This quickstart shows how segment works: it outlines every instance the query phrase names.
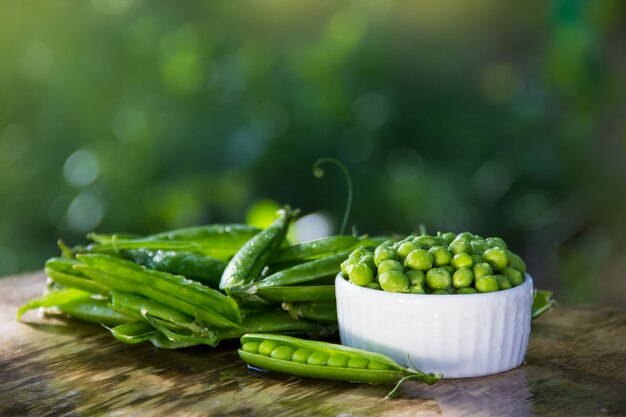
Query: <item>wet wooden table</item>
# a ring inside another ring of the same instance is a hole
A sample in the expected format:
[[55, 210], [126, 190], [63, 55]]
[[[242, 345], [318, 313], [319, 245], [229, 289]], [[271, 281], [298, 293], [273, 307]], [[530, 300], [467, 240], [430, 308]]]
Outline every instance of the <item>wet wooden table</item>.
[[383, 400], [390, 387], [362, 385], [250, 373], [234, 353], [237, 343], [226, 343], [217, 348], [190, 348], [176, 351], [158, 350], [149, 344], [125, 345], [113, 339], [105, 329], [77, 322], [45, 319], [30, 311], [21, 323], [14, 320], [15, 312], [19, 305], [43, 292], [44, 276], [39, 273], [0, 279], [0, 416], [90, 416], [94, 415], [179, 416], [466, 416], [541, 416], [548, 415], [577, 416], [626, 415], [626, 310], [591, 306], [561, 306], [534, 322], [525, 364], [514, 370], [494, 376], [470, 379], [445, 380], [431, 387], [410, 381], [404, 384], [394, 400]]

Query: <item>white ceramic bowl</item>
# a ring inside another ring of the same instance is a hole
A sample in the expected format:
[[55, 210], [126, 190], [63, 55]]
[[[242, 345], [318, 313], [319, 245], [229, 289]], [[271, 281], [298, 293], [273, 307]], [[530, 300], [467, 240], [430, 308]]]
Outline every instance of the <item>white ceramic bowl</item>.
[[511, 289], [489, 293], [454, 295], [431, 295], [394, 293], [360, 287], [348, 282], [339, 274], [335, 280], [339, 330], [342, 344], [388, 355], [399, 363], [410, 367], [407, 358], [409, 354], [414, 366], [425, 372], [441, 372], [444, 378], [458, 378], [484, 376], [510, 370], [520, 365], [526, 355], [530, 330], [533, 282], [531, 277], [526, 274], [524, 283]]

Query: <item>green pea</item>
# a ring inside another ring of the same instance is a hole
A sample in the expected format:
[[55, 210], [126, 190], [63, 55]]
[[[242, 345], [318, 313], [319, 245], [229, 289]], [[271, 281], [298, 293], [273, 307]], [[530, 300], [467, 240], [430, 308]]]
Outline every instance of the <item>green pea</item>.
[[416, 249], [407, 256], [405, 260], [405, 264], [412, 269], [426, 271], [432, 268], [433, 262], [433, 258], [432, 254], [427, 251], [423, 249]]
[[358, 248], [351, 252], [348, 258], [349, 259], [356, 262], [360, 261], [363, 257], [370, 253], [370, 251], [365, 248], [361, 247]]
[[524, 282], [524, 278], [521, 272], [511, 267], [508, 267], [504, 269], [503, 274], [507, 277], [510, 282], [512, 286], [516, 286], [520, 285]]
[[251, 341], [246, 343], [242, 345], [242, 349], [243, 351], [256, 354], [258, 352], [260, 343], [255, 341]]
[[509, 280], [505, 275], [496, 275], [496, 277], [498, 281], [499, 289], [502, 290], [508, 289], [512, 288], [511, 282]]
[[441, 266], [448, 265], [450, 262], [452, 257], [450, 252], [447, 248], [440, 246], [433, 246], [428, 250], [433, 256], [433, 266]]
[[453, 268], [457, 269], [457, 270], [461, 268], [470, 268], [474, 265], [473, 264], [472, 256], [466, 253], [458, 253], [452, 257], [450, 264]]
[[292, 357], [292, 361], [298, 363], [304, 364], [309, 362], [308, 361], [309, 357], [315, 352], [311, 349], [305, 348], [300, 348], [293, 353]]
[[350, 359], [347, 355], [339, 354], [335, 354], [329, 357], [326, 365], [332, 367], [339, 367], [346, 368]]
[[283, 345], [284, 346], [279, 346], [274, 349], [271, 353], [270, 357], [277, 359], [283, 360], [290, 361], [294, 352], [294, 349], [289, 346]]
[[463, 267], [454, 272], [452, 276], [452, 284], [454, 288], [459, 288], [468, 287], [472, 284], [474, 277], [472, 272], [468, 267]]
[[477, 292], [477, 290], [475, 288], [471, 287], [463, 287], [465, 288], [460, 288], [455, 292], [458, 294], [476, 294]]
[[353, 265], [349, 272], [349, 277], [351, 282], [355, 284], [360, 286], [364, 286], [368, 284], [374, 280], [374, 276], [372, 270], [365, 264], [360, 262], [354, 265]]
[[264, 340], [260, 343], [258, 353], [265, 356], [270, 356], [273, 350], [279, 346], [279, 342], [271, 340]]
[[420, 248], [416, 244], [410, 241], [409, 242], [405, 242], [400, 245], [397, 251], [398, 257], [401, 259], [405, 259], [408, 254], [414, 250]]
[[420, 285], [411, 285], [409, 288], [408, 292], [412, 294], [425, 294], [425, 292], [424, 288]]
[[366, 358], [360, 357], [352, 357], [349, 361], [347, 365], [348, 368], [365, 369], [367, 369], [370, 362], [370, 360]]
[[477, 291], [482, 293], [498, 291], [499, 289], [498, 279], [493, 275], [488, 275], [476, 280], [475, 287]]
[[486, 241], [482, 240], [474, 240], [470, 242], [470, 244], [472, 248], [472, 252], [473, 254], [482, 255], [486, 250], [490, 248]]
[[368, 369], [375, 370], [389, 370], [393, 369], [390, 365], [376, 361], [372, 360], [373, 361], [370, 361], [367, 367]]
[[451, 277], [455, 271], [455, 270], [452, 266], [448, 265], [444, 265], [446, 266], [439, 267], [448, 271]]
[[393, 292], [404, 292], [408, 291], [409, 285], [409, 280], [403, 272], [395, 270], [391, 270], [383, 273], [379, 275], [379, 282], [381, 286], [384, 291]]
[[476, 281], [484, 276], [493, 274], [493, 270], [489, 264], [485, 262], [480, 262], [482, 263], [478, 263], [474, 264], [472, 268], [475, 279]]
[[456, 238], [456, 234], [455, 234], [451, 232], [446, 232], [448, 233], [443, 233], [441, 236], [448, 245]]
[[483, 260], [491, 265], [494, 271], [498, 272], [502, 272], [508, 265], [508, 258], [507, 254], [504, 249], [498, 248], [489, 248], [483, 255]]
[[427, 286], [433, 290], [446, 289], [450, 287], [451, 283], [451, 277], [449, 273], [446, 269], [442, 268], [431, 268], [426, 274], [426, 282]]
[[461, 253], [465, 253], [470, 254], [472, 253], [472, 249], [470, 241], [461, 239], [457, 239], [450, 243], [449, 248], [450, 252], [454, 255]]
[[509, 259], [509, 266], [518, 271], [523, 275], [526, 273], [526, 265], [522, 258], [516, 254], [510, 251], [507, 251], [507, 252]]
[[378, 267], [378, 274], [392, 270], [404, 271], [404, 269], [402, 265], [399, 261], [387, 259], [388, 260], [385, 260], [381, 261]]
[[312, 365], [325, 366], [330, 355], [329, 354], [322, 351], [316, 351], [311, 354], [307, 361], [307, 364]]
[[468, 232], [463, 232], [456, 235], [455, 240], [461, 240], [465, 241], [470, 242], [474, 239], [474, 235], [472, 233]]
[[376, 290], [380, 290], [382, 289], [379, 283], [374, 281], [366, 285], [365, 287], [368, 288]]
[[434, 295], [448, 295], [451, 293], [447, 290], [443, 289], [438, 289], [440, 290], [435, 290], [431, 293]]
[[417, 242], [422, 248], [427, 249], [435, 245], [435, 240], [433, 236], [427, 235], [422, 235], [417, 238]]
[[368, 251], [368, 253], [362, 257], [360, 261], [361, 263], [365, 263], [372, 271], [376, 271], [376, 265], [374, 261], [374, 254]]
[[350, 270], [357, 261], [350, 259], [346, 259], [345, 261], [341, 263], [340, 268], [341, 268], [341, 272], [344, 278], [348, 278]]
[[423, 286], [425, 283], [425, 274], [423, 271], [417, 270], [409, 270], [405, 273], [409, 281], [410, 285], [412, 286], [416, 285]]
[[374, 256], [375, 265], [378, 267], [381, 261], [389, 259], [396, 260], [396, 256], [397, 254], [396, 250], [390, 247], [381, 245], [375, 249]]
[[497, 247], [503, 249], [507, 249], [507, 245], [504, 240], [498, 237], [490, 237], [486, 239], [486, 242], [490, 248], [495, 248]]

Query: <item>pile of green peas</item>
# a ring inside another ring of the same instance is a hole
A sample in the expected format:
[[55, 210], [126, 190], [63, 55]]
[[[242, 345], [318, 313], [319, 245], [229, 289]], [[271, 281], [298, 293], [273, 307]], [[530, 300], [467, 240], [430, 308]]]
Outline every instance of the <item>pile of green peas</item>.
[[399, 241], [386, 241], [372, 251], [363, 247], [355, 249], [341, 265], [342, 275], [351, 282], [360, 286], [392, 292], [423, 294], [469, 294], [490, 292], [509, 289], [523, 283], [526, 265], [522, 258], [509, 250], [505, 241], [497, 236], [486, 238], [467, 232], [457, 234], [439, 232], [435, 235], [410, 235]]

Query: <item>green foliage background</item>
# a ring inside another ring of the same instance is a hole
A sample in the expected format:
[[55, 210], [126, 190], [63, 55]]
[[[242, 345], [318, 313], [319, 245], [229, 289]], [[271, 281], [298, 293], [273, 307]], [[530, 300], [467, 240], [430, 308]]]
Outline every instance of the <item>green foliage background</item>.
[[265, 198], [299, 207], [306, 213], [322, 211], [339, 225], [346, 189], [338, 172], [330, 168], [322, 181], [311, 176], [311, 163], [321, 155], [343, 159], [354, 177], [355, 197], [351, 221], [362, 233], [409, 232], [423, 222], [432, 231], [443, 229], [501, 236], [526, 258], [539, 286], [556, 290], [558, 300], [626, 305], [625, 185], [626, 113], [626, 6], [618, 0], [507, 3], [485, 0], [465, 4], [449, 0], [437, 2], [343, 1], [261, 1], [149, 2], [144, 0], [40, 1], [7, 0], [0, 3], [0, 276], [40, 268], [45, 258], [56, 253], [56, 238], [79, 244], [89, 229], [143, 233], [207, 222], [243, 221], [250, 206]]

